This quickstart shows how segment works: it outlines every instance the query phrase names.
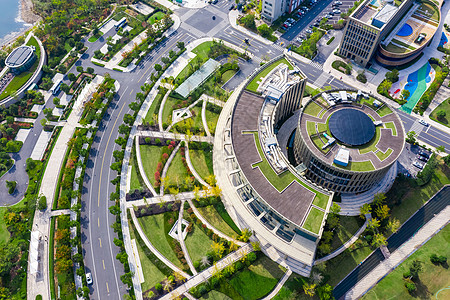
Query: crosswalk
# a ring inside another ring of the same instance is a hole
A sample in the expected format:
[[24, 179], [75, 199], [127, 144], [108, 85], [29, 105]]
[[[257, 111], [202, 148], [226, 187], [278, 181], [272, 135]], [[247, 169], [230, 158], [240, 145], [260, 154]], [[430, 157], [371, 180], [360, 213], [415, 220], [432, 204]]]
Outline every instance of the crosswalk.
[[318, 63], [314, 61], [312, 61], [311, 60], [310, 65], [320, 70], [323, 70], [323, 65]]
[[413, 131], [417, 134], [415, 135], [419, 135], [424, 128], [424, 125], [420, 124], [418, 120], [415, 120], [415, 121], [411, 127], [409, 131]]
[[281, 46], [276, 44], [272, 44], [272, 47], [280, 51], [284, 52], [285, 48]]

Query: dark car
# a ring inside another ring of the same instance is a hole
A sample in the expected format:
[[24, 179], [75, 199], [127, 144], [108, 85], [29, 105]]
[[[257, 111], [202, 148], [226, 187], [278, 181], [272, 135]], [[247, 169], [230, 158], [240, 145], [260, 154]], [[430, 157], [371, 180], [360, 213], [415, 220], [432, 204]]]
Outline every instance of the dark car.
[[424, 162], [427, 162], [428, 159], [426, 157], [419, 155], [418, 154], [417, 159], [418, 159]]
[[421, 156], [428, 158], [430, 157], [428, 153], [424, 151], [420, 151], [419, 154]]
[[212, 3], [213, 4], [217, 4], [218, 2], [218, 0], [213, 0]]
[[233, 3], [229, 9], [230, 11], [234, 9], [235, 7], [235, 5]]

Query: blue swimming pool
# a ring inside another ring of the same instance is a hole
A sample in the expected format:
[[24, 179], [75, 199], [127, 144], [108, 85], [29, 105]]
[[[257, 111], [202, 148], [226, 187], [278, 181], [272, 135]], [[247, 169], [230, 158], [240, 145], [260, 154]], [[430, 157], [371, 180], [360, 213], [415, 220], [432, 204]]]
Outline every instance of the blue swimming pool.
[[413, 32], [413, 31], [412, 27], [408, 24], [404, 24], [402, 27], [397, 33], [398, 36], [402, 36], [403, 37], [411, 35]]
[[373, 0], [370, 2], [370, 6], [371, 5], [377, 8], [380, 6], [380, 0]]

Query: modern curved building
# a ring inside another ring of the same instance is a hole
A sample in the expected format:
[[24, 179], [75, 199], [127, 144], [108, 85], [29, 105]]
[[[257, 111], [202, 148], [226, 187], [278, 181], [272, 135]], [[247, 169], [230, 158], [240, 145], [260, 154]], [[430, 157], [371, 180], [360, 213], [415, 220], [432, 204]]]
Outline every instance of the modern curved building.
[[294, 152], [297, 163], [303, 167], [305, 177], [328, 190], [340, 193], [360, 193], [368, 190], [381, 181], [403, 150], [405, 142], [405, 137], [402, 122], [396, 113], [380, 100], [356, 91], [336, 91], [321, 93], [309, 101], [302, 109], [299, 116], [294, 145]]
[[21, 73], [27, 70], [32, 66], [36, 59], [35, 49], [34, 46], [25, 46], [25, 45], [14, 49], [5, 60], [5, 65], [16, 75]]
[[412, 0], [399, 1], [366, 0], [349, 16], [339, 48], [339, 54], [365, 67], [367, 66], [373, 57], [381, 64], [385, 66], [393, 66], [405, 64], [419, 56], [422, 51], [431, 41], [438, 28], [440, 21], [440, 9], [444, 0], [435, 1], [427, 0], [416, 1]]

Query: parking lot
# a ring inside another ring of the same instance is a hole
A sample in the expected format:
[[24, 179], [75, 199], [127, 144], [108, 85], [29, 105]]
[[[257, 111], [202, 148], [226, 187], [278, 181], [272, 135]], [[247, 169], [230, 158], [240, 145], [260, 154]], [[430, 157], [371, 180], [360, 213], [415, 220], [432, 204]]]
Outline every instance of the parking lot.
[[399, 168], [398, 172], [406, 176], [415, 178], [421, 169], [413, 164], [419, 164], [424, 167], [426, 162], [422, 160], [428, 160], [420, 156], [419, 153], [424, 153], [430, 157], [431, 156], [431, 152], [424, 149], [416, 145], [412, 145], [407, 142], [403, 151], [398, 159], [399, 164]]
[[[290, 42], [300, 35], [301, 36], [306, 36], [306, 30], [310, 29], [309, 26], [314, 24], [317, 20], [319, 21], [328, 14], [330, 14], [335, 8], [339, 9], [341, 13], [347, 12], [349, 8], [353, 6], [354, 0], [338, 0], [343, 4], [336, 6], [338, 7], [333, 8], [334, 0], [317, 0], [317, 2], [311, 5], [308, 5], [310, 11], [307, 11], [289, 28], [286, 31], [281, 37], [285, 41]], [[332, 16], [328, 18], [328, 24], [335, 24], [340, 18], [340, 13], [337, 13]]]

